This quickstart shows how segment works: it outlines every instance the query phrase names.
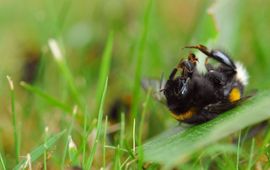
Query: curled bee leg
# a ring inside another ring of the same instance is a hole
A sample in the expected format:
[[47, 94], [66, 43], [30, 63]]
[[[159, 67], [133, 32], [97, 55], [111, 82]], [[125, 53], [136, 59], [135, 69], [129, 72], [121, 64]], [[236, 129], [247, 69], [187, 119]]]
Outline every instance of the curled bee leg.
[[[187, 46], [184, 48], [191, 48], [200, 50], [200, 51], [209, 57], [214, 59], [223, 64], [229, 67], [231, 70], [236, 71], [236, 67], [234, 63], [226, 53], [225, 55], [225, 53], [218, 50], [210, 50], [206, 47], [202, 45], [197, 45], [195, 46]], [[206, 64], [207, 62], [208, 58], [207, 60], [206, 58]]]

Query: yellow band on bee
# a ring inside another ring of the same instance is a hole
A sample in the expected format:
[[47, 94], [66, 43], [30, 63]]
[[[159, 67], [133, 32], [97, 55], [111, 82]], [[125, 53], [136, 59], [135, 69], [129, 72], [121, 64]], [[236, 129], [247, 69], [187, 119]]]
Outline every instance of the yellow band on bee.
[[235, 87], [235, 88], [232, 89], [229, 95], [229, 101], [232, 102], [239, 100], [241, 98], [241, 94], [240, 89]]
[[186, 112], [179, 114], [172, 113], [172, 115], [176, 120], [181, 121], [188, 119], [189, 119], [196, 113], [194, 108], [189, 109], [187, 112]]

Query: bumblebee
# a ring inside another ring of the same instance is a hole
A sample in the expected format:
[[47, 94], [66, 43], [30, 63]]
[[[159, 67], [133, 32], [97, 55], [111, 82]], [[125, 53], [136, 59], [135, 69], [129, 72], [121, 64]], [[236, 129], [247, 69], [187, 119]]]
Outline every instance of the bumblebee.
[[[197, 64], [198, 60], [194, 54], [190, 53], [187, 59], [182, 59], [179, 63], [171, 72], [168, 79], [165, 82], [162, 78], [159, 84], [160, 89], [154, 93], [154, 97], [161, 101], [163, 100], [171, 112], [173, 117], [178, 121], [190, 124], [199, 124], [210, 120], [222, 113], [233, 108], [241, 102], [249, 97], [244, 96], [244, 90], [248, 82], [248, 74], [244, 67], [240, 63], [236, 63], [226, 54], [218, 50], [210, 50], [206, 47], [202, 45], [198, 45], [196, 46], [188, 46], [184, 48], [196, 49], [203, 53], [207, 56], [204, 63], [206, 69], [206, 73], [200, 73], [197, 68]], [[147, 90], [149, 87], [154, 85], [154, 80], [142, 80], [143, 87]], [[219, 64], [218, 66], [214, 66], [207, 61], [210, 59], [216, 60]]]

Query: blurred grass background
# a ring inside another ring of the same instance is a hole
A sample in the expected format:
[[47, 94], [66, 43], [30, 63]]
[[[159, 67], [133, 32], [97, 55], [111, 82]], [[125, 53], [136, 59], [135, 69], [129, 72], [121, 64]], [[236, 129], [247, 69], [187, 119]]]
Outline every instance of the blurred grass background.
[[[0, 76], [1, 80], [0, 93], [1, 104], [0, 133], [0, 150], [7, 169], [13, 168], [17, 163], [15, 153], [10, 95], [10, 90], [6, 76], [10, 76], [14, 82], [15, 107], [20, 145], [20, 157], [25, 155], [44, 142], [45, 132], [45, 127], [49, 128], [49, 134], [53, 134], [69, 128], [72, 121], [72, 107], [78, 105], [78, 113], [74, 119], [74, 124], [70, 133], [79, 150], [77, 156], [86, 168], [83, 154], [89, 155], [97, 126], [98, 111], [105, 81], [108, 75], [108, 86], [104, 106], [104, 114], [108, 113], [113, 103], [119, 98], [125, 98], [131, 96], [131, 100], [136, 100], [131, 109], [137, 112], [136, 120], [141, 120], [142, 105], [146, 99], [146, 94], [137, 89], [138, 81], [142, 76], [155, 77], [159, 78], [163, 72], [166, 77], [181, 57], [185, 57], [186, 51], [181, 50], [183, 46], [200, 43], [225, 50], [231, 55], [233, 59], [241, 61], [247, 68], [250, 75], [250, 84], [247, 89], [265, 90], [270, 88], [270, 58], [270, 49], [268, 44], [270, 40], [270, 3], [262, 0], [248, 0], [244, 2], [229, 0], [224, 1], [196, 0], [185, 1], [181, 0], [153, 1], [149, 7], [148, 1], [118, 0], [106, 1], [102, 0], [84, 1], [61, 0], [57, 1], [49, 0], [38, 1], [30, 0], [25, 1], [9, 0], [1, 0], [0, 5]], [[158, 134], [176, 123], [169, 115], [165, 107], [150, 99], [147, 103], [143, 126], [143, 141]], [[125, 139], [113, 141], [109, 140], [107, 145], [114, 145], [115, 149], [106, 149], [106, 166], [115, 169], [125, 165], [125, 160], [131, 152], [120, 154], [120, 147], [132, 151], [132, 132], [134, 127], [132, 114], [125, 114], [126, 120], [123, 126], [123, 117], [121, 123], [126, 131], [116, 131], [124, 133]], [[63, 166], [61, 162], [68, 133], [50, 149], [47, 161], [48, 168], [53, 169], [66, 168], [72, 166], [72, 162], [67, 155]], [[47, 43], [52, 37], [58, 41], [64, 57], [64, 64], [59, 63], [54, 59]], [[197, 159], [198, 152], [189, 162], [181, 165], [184, 170], [192, 165], [207, 167], [204, 162], [205, 157]], [[223, 155], [212, 161], [221, 169], [226, 169], [222, 162], [236, 163], [227, 155]], [[92, 167], [96, 169], [102, 167], [101, 150], [98, 145]], [[37, 92], [20, 86], [20, 81], [25, 81], [33, 87], [40, 90], [51, 98], [40, 97]], [[40, 159], [32, 164], [36, 168], [43, 167], [43, 161]], [[256, 140], [255, 148], [264, 146], [259, 145], [266, 132]], [[258, 162], [266, 167], [265, 155], [261, 154], [262, 158]], [[52, 98], [59, 102], [62, 107], [52, 102]], [[107, 131], [114, 124], [109, 120]], [[248, 148], [255, 142], [247, 141]], [[107, 40], [110, 34], [112, 39]], [[84, 143], [87, 149], [84, 152]], [[107, 61], [102, 60], [107, 56]]]

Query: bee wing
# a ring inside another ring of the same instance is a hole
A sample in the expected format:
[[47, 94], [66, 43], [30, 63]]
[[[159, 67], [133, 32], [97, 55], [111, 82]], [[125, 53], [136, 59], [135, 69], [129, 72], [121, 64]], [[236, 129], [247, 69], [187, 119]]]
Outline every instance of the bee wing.
[[147, 92], [149, 90], [153, 91], [151, 92], [151, 96], [155, 99], [164, 104], [166, 104], [166, 99], [162, 91], [164, 89], [166, 82], [163, 77], [163, 75], [160, 80], [156, 79], [147, 78], [143, 78], [141, 82], [143, 89]]
[[233, 102], [219, 102], [212, 104], [210, 104], [204, 107], [203, 110], [208, 113], [217, 114], [224, 112], [233, 108], [237, 105], [240, 104], [251, 97], [253, 96], [246, 96], [242, 97], [240, 100]]

